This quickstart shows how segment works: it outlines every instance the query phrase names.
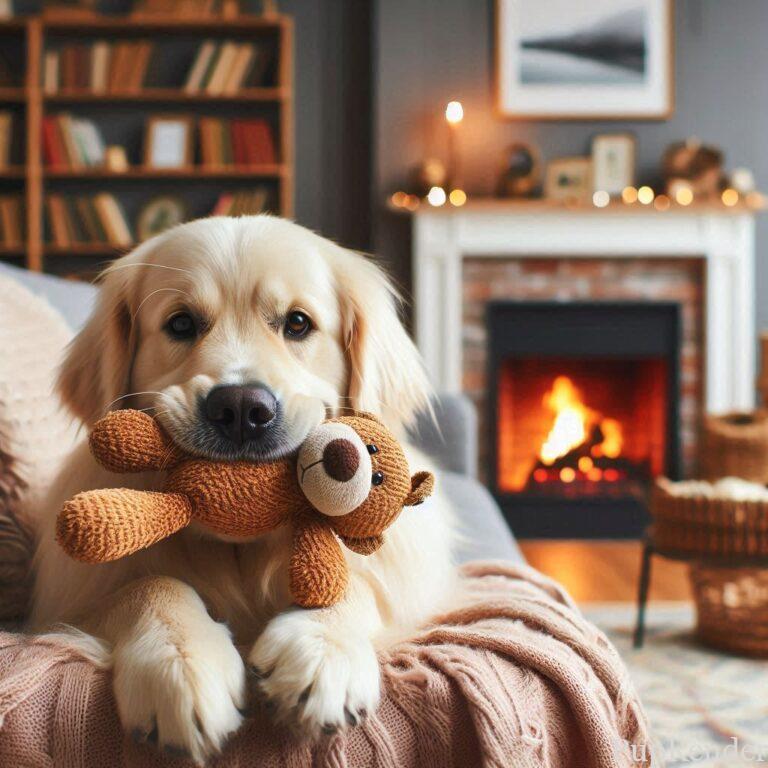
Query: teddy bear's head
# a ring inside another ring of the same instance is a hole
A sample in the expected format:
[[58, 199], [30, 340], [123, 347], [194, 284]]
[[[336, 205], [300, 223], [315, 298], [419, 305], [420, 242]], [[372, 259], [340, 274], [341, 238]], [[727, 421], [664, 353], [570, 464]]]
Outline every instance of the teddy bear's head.
[[297, 469], [301, 490], [315, 509], [329, 518], [334, 529], [340, 536], [358, 539], [379, 536], [396, 518], [404, 506], [414, 506], [424, 501], [432, 492], [434, 479], [430, 472], [419, 472], [411, 476], [405, 455], [399, 443], [387, 428], [374, 416], [366, 413], [326, 421], [309, 434], [299, 451]]

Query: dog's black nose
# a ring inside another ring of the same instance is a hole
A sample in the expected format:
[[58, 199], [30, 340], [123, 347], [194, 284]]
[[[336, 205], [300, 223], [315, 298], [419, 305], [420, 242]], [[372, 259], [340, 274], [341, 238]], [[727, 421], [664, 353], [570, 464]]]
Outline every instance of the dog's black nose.
[[212, 389], [205, 400], [204, 409], [206, 419], [215, 426], [230, 440], [238, 446], [249, 440], [256, 438], [275, 421], [278, 408], [276, 396], [267, 388], [259, 385], [244, 385], [242, 386], [222, 386]]

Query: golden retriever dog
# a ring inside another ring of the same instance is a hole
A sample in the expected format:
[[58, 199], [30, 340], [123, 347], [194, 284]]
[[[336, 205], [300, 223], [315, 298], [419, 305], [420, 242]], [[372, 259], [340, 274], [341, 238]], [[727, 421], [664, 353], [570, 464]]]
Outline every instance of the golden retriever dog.
[[[375, 649], [430, 617], [454, 590], [449, 514], [438, 496], [418, 508], [406, 509], [386, 535], [386, 544], [371, 557], [346, 551], [351, 580], [343, 601], [327, 610], [303, 610], [291, 605], [287, 587], [288, 529], [247, 541], [226, 541], [196, 527], [121, 561], [93, 566], [71, 561], [54, 542], [54, 522], [64, 500], [81, 490], [114, 486], [151, 488], [159, 482], [155, 475], [116, 476], [97, 466], [89, 453], [85, 431], [64, 465], [42, 513], [31, 628], [44, 631], [64, 622], [79, 631], [69, 635], [113, 667], [115, 697], [123, 726], [135, 739], [153, 741], [168, 754], [187, 754], [202, 763], [242, 724], [250, 686], [276, 716], [312, 736], [354, 724], [377, 706], [381, 690]], [[148, 241], [106, 269], [96, 310], [68, 350], [57, 385], [65, 403], [87, 427], [112, 408], [133, 407], [152, 412], [181, 446], [196, 454], [216, 458], [268, 460], [294, 453], [309, 431], [327, 415], [353, 409], [375, 412], [395, 430], [403, 429], [431, 395], [418, 354], [398, 319], [396, 295], [376, 264], [288, 221], [266, 216], [201, 220], [182, 225]], [[411, 455], [412, 468], [426, 469], [425, 458]]]

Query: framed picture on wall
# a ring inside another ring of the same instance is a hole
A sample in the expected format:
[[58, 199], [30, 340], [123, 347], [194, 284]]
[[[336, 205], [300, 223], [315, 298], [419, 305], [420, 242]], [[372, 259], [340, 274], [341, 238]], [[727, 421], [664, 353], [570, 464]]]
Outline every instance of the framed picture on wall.
[[499, 109], [503, 116], [534, 119], [661, 119], [669, 117], [673, 110], [673, 35], [672, 0], [592, 0], [585, 2], [570, 0], [496, 0], [496, 77]]

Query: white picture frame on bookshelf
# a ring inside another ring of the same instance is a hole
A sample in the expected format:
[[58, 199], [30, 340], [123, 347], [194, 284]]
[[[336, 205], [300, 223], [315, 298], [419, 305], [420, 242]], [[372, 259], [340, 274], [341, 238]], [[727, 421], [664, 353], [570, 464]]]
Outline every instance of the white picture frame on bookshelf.
[[147, 123], [145, 142], [144, 165], [149, 168], [160, 169], [189, 169], [193, 163], [192, 153], [194, 120], [191, 116], [175, 115], [150, 117]]

